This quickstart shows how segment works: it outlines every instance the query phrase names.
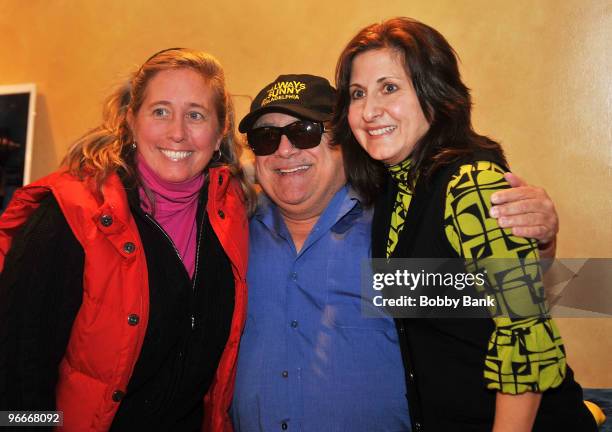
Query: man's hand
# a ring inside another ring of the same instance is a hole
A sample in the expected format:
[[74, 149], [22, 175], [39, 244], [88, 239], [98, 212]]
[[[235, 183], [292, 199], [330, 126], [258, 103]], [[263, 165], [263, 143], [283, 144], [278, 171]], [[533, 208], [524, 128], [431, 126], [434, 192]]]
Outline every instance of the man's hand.
[[519, 236], [533, 238], [538, 240], [541, 256], [550, 258], [554, 257], [556, 242], [556, 235], [559, 229], [559, 223], [554, 204], [544, 189], [528, 185], [519, 177], [511, 173], [506, 173], [504, 177], [508, 181], [512, 188], [494, 193], [491, 197], [492, 206], [490, 211], [491, 217], [497, 218], [501, 228], [511, 228], [514, 235]]

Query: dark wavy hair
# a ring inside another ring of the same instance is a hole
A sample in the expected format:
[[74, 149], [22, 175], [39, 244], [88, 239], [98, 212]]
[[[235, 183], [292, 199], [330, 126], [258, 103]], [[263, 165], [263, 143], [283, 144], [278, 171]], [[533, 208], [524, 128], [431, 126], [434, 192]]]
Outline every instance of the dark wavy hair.
[[414, 188], [417, 176], [426, 180], [439, 168], [478, 150], [487, 150], [494, 153], [501, 161], [505, 161], [502, 148], [498, 143], [474, 132], [471, 121], [471, 100], [470, 91], [461, 80], [456, 53], [443, 36], [433, 28], [410, 18], [398, 17], [362, 28], [341, 53], [336, 68], [336, 86], [339, 92], [333, 123], [334, 142], [342, 146], [346, 172], [348, 180], [361, 195], [365, 204], [370, 206], [385, 184], [387, 173], [383, 164], [371, 158], [355, 139], [348, 121], [348, 112], [351, 101], [349, 88], [354, 57], [367, 51], [387, 48], [397, 52], [412, 83], [424, 114], [430, 125], [428, 132], [417, 143], [411, 155], [412, 161], [408, 175], [408, 184]]

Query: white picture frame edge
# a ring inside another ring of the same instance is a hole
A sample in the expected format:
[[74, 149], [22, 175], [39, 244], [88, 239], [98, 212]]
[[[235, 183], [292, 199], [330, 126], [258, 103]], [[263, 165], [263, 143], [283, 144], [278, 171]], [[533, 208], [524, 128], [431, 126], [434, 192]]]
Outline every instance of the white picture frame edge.
[[26, 83], [24, 84], [0, 85], [0, 95], [5, 95], [26, 93], [30, 93], [28, 108], [28, 122], [26, 134], [26, 143], [23, 179], [23, 185], [30, 183], [31, 170], [32, 154], [34, 128], [34, 124], [36, 113], [36, 83]]

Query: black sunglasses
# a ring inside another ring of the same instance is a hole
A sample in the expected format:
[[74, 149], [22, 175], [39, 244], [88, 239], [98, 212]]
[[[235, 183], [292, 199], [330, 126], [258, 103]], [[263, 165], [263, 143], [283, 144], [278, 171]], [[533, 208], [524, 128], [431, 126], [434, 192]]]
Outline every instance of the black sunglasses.
[[252, 149], [256, 156], [264, 156], [272, 154], [278, 149], [282, 136], [285, 135], [294, 146], [299, 149], [307, 149], [317, 147], [321, 140], [323, 133], [327, 131], [322, 123], [304, 120], [300, 120], [283, 127], [270, 126], [258, 127], [247, 132], [247, 137], [250, 148]]

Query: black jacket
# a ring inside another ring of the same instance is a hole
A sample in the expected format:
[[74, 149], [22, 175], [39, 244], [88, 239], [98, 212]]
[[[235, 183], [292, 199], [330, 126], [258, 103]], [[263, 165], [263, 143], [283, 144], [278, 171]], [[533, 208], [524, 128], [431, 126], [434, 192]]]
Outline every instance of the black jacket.
[[[488, 340], [494, 329], [494, 324], [491, 318], [414, 318], [395, 320], [405, 369], [405, 375], [411, 419], [415, 432], [475, 431], [490, 431], [493, 424], [496, 392], [487, 389], [483, 374]], [[448, 242], [444, 229], [444, 214], [446, 190], [449, 180], [460, 166], [474, 160], [470, 159], [456, 162], [438, 170], [428, 182], [419, 181], [412, 199], [404, 226], [393, 254], [391, 258], [460, 258]], [[572, 371], [568, 366], [565, 381], [557, 388], [544, 393], [533, 431], [596, 431], [596, 426], [592, 416], [583, 404], [581, 387], [574, 381]], [[372, 231], [372, 253], [374, 258], [386, 258], [386, 248], [390, 224], [390, 219], [397, 193], [397, 185], [389, 178], [386, 189], [376, 203]], [[456, 263], [444, 271], [462, 272]], [[488, 160], [500, 163], [496, 158], [492, 157]]]

